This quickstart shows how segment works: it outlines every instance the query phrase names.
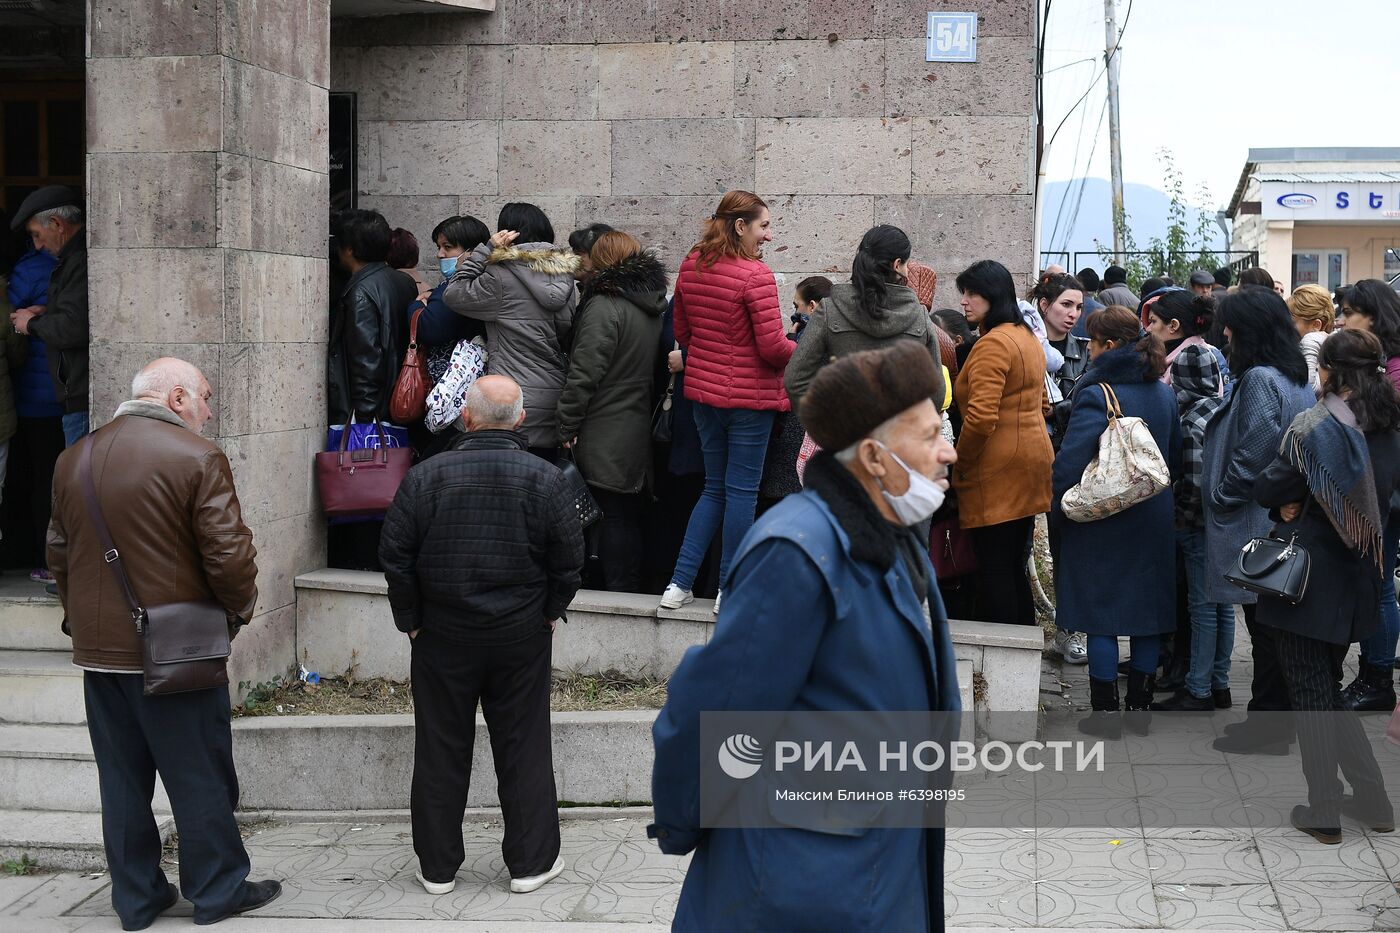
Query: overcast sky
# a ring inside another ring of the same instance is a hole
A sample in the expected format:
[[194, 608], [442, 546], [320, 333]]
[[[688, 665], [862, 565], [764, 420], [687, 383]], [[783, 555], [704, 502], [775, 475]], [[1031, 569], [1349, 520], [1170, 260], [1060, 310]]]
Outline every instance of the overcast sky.
[[[1201, 183], [1208, 184], [1214, 205], [1224, 207], [1235, 188], [1249, 147], [1400, 146], [1400, 3], [1393, 0], [1135, 0], [1122, 39], [1120, 102], [1124, 180], [1162, 187], [1162, 170], [1155, 154], [1163, 145], [1171, 149], [1193, 202]], [[1102, 68], [1105, 43], [1103, 0], [1053, 0], [1046, 39], [1046, 70], [1086, 58], [1094, 59], [1045, 75], [1047, 138]], [[1104, 117], [1092, 163], [1088, 161], [1107, 93], [1102, 79], [1065, 123], [1049, 152], [1048, 179], [1061, 181], [1086, 175], [1109, 178], [1108, 127]], [[1129, 0], [1118, 0], [1118, 25], [1124, 25]]]

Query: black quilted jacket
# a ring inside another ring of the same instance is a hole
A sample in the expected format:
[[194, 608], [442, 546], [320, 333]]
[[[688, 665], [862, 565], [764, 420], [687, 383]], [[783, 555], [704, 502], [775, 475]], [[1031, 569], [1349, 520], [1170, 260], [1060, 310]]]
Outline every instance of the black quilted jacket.
[[397, 628], [405, 633], [423, 627], [446, 640], [469, 645], [505, 644], [533, 636], [562, 616], [579, 587], [584, 555], [582, 532], [563, 476], [556, 467], [527, 452], [525, 437], [513, 431], [488, 430], [463, 435], [447, 450], [414, 467], [403, 482], [386, 517], [380, 544], [380, 559], [386, 573], [390, 603]]

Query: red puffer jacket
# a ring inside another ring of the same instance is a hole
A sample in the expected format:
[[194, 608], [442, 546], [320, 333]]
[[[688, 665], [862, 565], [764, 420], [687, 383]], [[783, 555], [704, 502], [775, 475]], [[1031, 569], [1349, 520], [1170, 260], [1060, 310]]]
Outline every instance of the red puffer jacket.
[[718, 408], [784, 411], [792, 410], [783, 386], [783, 373], [796, 345], [785, 337], [775, 280], [772, 272], [762, 261], [724, 256], [709, 267], [699, 268], [697, 253], [691, 253], [682, 264], [674, 292], [673, 320], [676, 339], [686, 350], [685, 397]]

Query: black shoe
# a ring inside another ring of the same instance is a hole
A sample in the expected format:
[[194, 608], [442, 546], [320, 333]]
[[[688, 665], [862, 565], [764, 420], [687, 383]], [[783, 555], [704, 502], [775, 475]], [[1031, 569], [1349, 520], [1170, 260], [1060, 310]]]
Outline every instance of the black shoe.
[[1217, 688], [1212, 690], [1212, 697], [1215, 709], [1219, 710], [1232, 708], [1232, 701], [1231, 690], [1228, 688]]
[[1155, 675], [1130, 669], [1127, 680], [1127, 686], [1124, 702], [1124, 726], [1136, 734], [1142, 736], [1147, 736], [1152, 716], [1151, 711], [1153, 700]]
[[58, 588], [56, 582], [51, 582], [46, 584], [44, 590], [47, 595], [57, 598], [59, 595]]
[[1183, 689], [1174, 694], [1171, 698], [1160, 702], [1154, 702], [1150, 708], [1155, 711], [1176, 712], [1211, 712], [1217, 708], [1212, 697], [1200, 698], [1196, 697], [1188, 691]]
[[1331, 845], [1339, 844], [1343, 841], [1340, 826], [1333, 826], [1321, 827], [1313, 825], [1312, 813], [1309, 807], [1302, 805], [1298, 805], [1293, 808], [1290, 815], [1290, 822], [1293, 827], [1311, 836], [1321, 843]]
[[1236, 730], [1212, 741], [1212, 745], [1216, 750], [1230, 754], [1284, 756], [1289, 754], [1291, 742], [1248, 731]]
[[1155, 692], [1165, 692], [1174, 693], [1185, 688], [1185, 680], [1189, 670], [1189, 664], [1184, 658], [1173, 662], [1160, 681], [1155, 682]]
[[266, 880], [257, 882], [245, 882], [241, 901], [234, 908], [214, 917], [203, 919], [196, 917], [193, 921], [198, 925], [210, 925], [221, 921], [231, 916], [255, 910], [275, 900], [282, 892], [281, 882], [274, 880]]
[[1117, 667], [1118, 676], [1123, 677], [1127, 675], [1130, 669], [1130, 661], [1120, 661]]
[[1121, 739], [1122, 724], [1117, 680], [1100, 680], [1090, 677], [1091, 714], [1078, 722], [1078, 728], [1081, 733], [1107, 739]]
[[1342, 693], [1342, 707], [1356, 712], [1392, 712], [1396, 706], [1396, 696], [1393, 684], [1394, 672], [1388, 667], [1373, 665], [1362, 658], [1357, 678]]
[[1359, 803], [1353, 795], [1343, 795], [1340, 807], [1341, 814], [1361, 824], [1378, 833], [1392, 833], [1395, 828], [1393, 808], [1388, 800], [1383, 800], [1379, 805], [1365, 806]]
[[158, 916], [173, 907], [180, 899], [179, 890], [175, 884], [167, 882], [168, 886], [167, 900], [146, 923], [136, 925], [123, 922], [122, 929], [126, 931], [133, 931], [144, 930], [150, 927]]

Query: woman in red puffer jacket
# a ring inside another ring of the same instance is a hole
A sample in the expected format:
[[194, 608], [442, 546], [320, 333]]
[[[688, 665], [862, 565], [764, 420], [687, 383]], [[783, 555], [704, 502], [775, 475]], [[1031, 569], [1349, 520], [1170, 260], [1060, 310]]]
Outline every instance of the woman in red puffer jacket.
[[783, 388], [783, 372], [795, 346], [785, 335], [773, 271], [761, 260], [763, 244], [771, 241], [771, 222], [766, 204], [753, 193], [730, 190], [706, 224], [703, 237], [682, 264], [674, 291], [673, 314], [676, 339], [685, 350], [685, 397], [692, 400], [705, 463], [705, 490], [691, 515], [672, 579], [661, 600], [662, 609], [677, 609], [693, 600], [692, 585], [715, 533], [723, 528], [720, 574], [721, 589], [739, 543], [752, 524], [766, 453], [776, 414], [792, 409]]

